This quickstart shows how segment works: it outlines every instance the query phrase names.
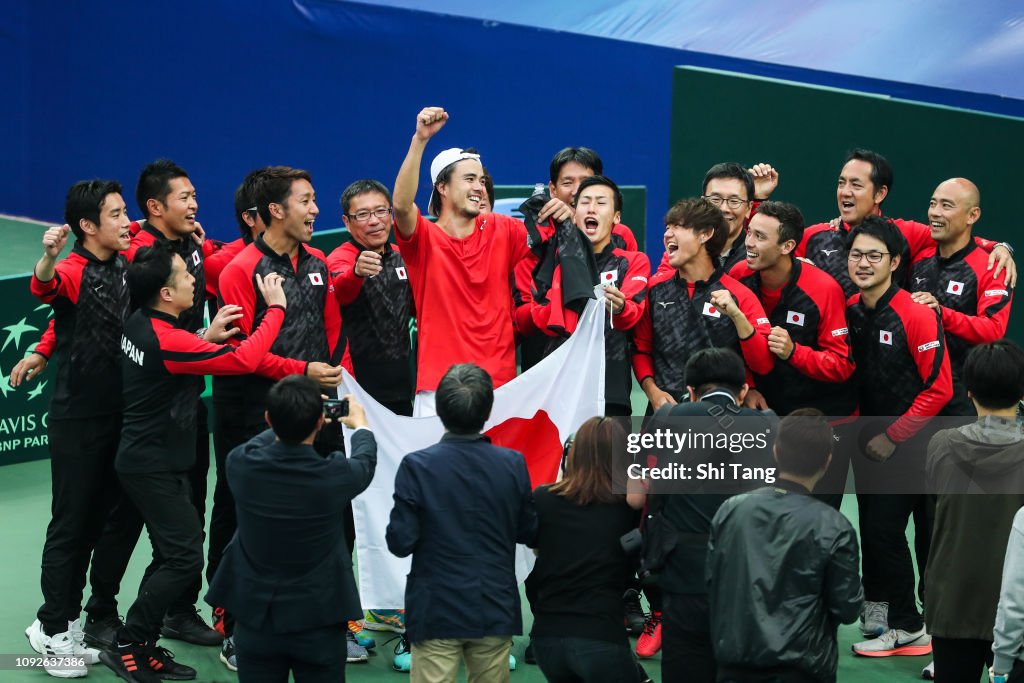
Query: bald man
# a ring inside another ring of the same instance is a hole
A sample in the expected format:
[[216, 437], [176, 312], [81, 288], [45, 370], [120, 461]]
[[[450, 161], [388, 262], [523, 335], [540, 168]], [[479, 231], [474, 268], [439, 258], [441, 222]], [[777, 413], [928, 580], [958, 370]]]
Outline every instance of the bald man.
[[980, 194], [976, 184], [964, 178], [953, 178], [939, 184], [929, 201], [928, 216], [931, 235], [937, 245], [922, 252], [913, 264], [911, 281], [914, 300], [935, 310], [940, 314], [948, 345], [954, 386], [954, 396], [943, 413], [947, 415], [976, 415], [973, 405], [968, 398], [962, 379], [963, 364], [968, 352], [973, 346], [994, 341], [1006, 335], [1013, 291], [987, 269], [988, 255], [979, 249], [972, 236], [972, 229], [981, 217]]

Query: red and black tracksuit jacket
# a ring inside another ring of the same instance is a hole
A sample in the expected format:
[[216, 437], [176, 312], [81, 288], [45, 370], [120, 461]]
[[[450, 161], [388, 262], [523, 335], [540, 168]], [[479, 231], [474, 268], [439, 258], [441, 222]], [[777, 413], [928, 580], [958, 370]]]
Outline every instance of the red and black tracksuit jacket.
[[133, 236], [126, 254], [129, 261], [133, 260], [136, 252], [142, 247], [150, 246], [159, 241], [173, 244], [175, 252], [181, 256], [189, 273], [195, 278], [195, 287], [192, 307], [180, 315], [178, 323], [182, 328], [194, 333], [204, 326], [204, 307], [206, 287], [206, 280], [204, 262], [204, 249], [189, 237], [173, 240], [169, 240], [146, 221]]
[[[640, 252], [626, 251], [611, 243], [600, 253], [594, 256], [602, 282], [610, 281], [624, 294], [625, 302], [623, 310], [613, 316], [611, 325], [606, 322], [604, 330], [605, 346], [605, 403], [629, 410], [632, 385], [630, 369], [633, 329], [640, 320], [645, 309], [650, 267], [648, 258]], [[544, 302], [529, 301], [528, 308], [534, 328], [547, 337], [549, 341], [543, 353], [545, 357], [564, 342], [576, 329], [577, 317], [566, 318], [557, 314], [559, 307], [551, 302], [561, 302], [561, 269], [556, 268], [552, 286]], [[603, 314], [607, 322], [609, 314], [602, 299]], [[556, 321], [552, 322], [552, 313], [556, 313]]]
[[242, 237], [231, 242], [223, 244], [213, 253], [205, 258], [205, 279], [206, 299], [216, 303], [218, 296], [219, 278], [223, 270], [248, 244], [252, 243], [252, 237]]
[[335, 295], [342, 317], [342, 344], [347, 346], [355, 377], [369, 394], [382, 403], [409, 402], [414, 394], [411, 356], [410, 321], [414, 316], [413, 298], [405, 263], [397, 246], [389, 244], [382, 256], [382, 271], [376, 276], [367, 278], [356, 275], [354, 267], [359, 254], [367, 249], [352, 240], [336, 249], [326, 259], [333, 279]]
[[287, 313], [279, 334], [253, 374], [221, 381], [218, 385], [220, 400], [229, 401], [250, 413], [263, 415], [265, 394], [277, 380], [292, 374], [304, 374], [308, 363], [316, 361], [337, 365], [335, 354], [340, 354], [341, 319], [325, 257], [322, 251], [300, 244], [295, 262], [287, 254], [279, 255], [270, 248], [261, 236], [244, 248], [223, 270], [219, 278], [220, 303], [242, 306], [242, 317], [235, 322], [241, 333], [232, 337], [231, 343], [239, 343], [261, 323], [268, 309], [256, 285], [255, 277], [278, 273], [284, 278], [284, 287], [288, 301]]
[[[854, 368], [846, 318], [846, 302], [841, 288], [831, 277], [819, 269], [805, 265], [794, 259], [789, 283], [781, 290], [779, 299], [771, 310], [766, 309], [771, 326], [785, 328], [794, 342], [793, 354], [786, 361], [776, 358], [771, 372], [764, 375], [755, 374], [757, 385], [770, 407], [782, 416], [800, 408], [815, 407], [830, 416], [850, 416], [857, 409], [857, 390], [852, 378]], [[734, 267], [730, 274], [753, 292], [765, 303], [760, 273], [741, 263]]]
[[125, 255], [117, 254], [105, 261], [100, 260], [76, 241], [70, 255], [56, 264], [54, 278], [44, 283], [33, 274], [30, 283], [30, 291], [43, 302], [52, 305], [54, 320], [36, 351], [49, 358], [52, 352], [58, 363], [49, 412], [50, 419], [71, 418], [86, 418], [120, 413], [122, 409], [121, 394], [121, 360], [120, 345], [122, 329], [129, 312], [129, 294], [125, 283], [126, 263]]
[[863, 304], [859, 293], [849, 299], [847, 313], [859, 387], [860, 414], [870, 416], [892, 416], [897, 418], [885, 431], [896, 444], [911, 438], [927, 423], [928, 418], [939, 414], [952, 397], [952, 388], [950, 366], [942, 325], [937, 314], [930, 308], [914, 302], [907, 291], [893, 284], [881, 298], [874, 309], [869, 309]]
[[181, 329], [175, 317], [149, 308], [141, 308], [131, 315], [125, 324], [120, 344], [124, 389], [124, 415], [121, 441], [114, 468], [122, 473], [182, 472], [191, 469], [195, 459], [197, 416], [197, 397], [205, 375], [245, 374], [253, 372], [278, 335], [285, 313], [283, 308], [276, 306], [264, 311], [263, 322], [252, 336], [238, 346], [213, 344], [198, 338], [195, 333]]
[[[646, 308], [634, 331], [633, 370], [640, 383], [652, 376], [656, 385], [679, 401], [686, 395], [685, 367], [690, 355], [702, 349], [712, 347], [733, 348], [744, 360], [750, 372], [767, 375], [773, 367], [773, 357], [768, 348], [767, 339], [770, 329], [769, 321], [760, 303], [752, 292], [730, 276], [718, 270], [706, 281], [688, 283], [675, 270], [656, 274], [650, 281]], [[744, 340], [739, 339], [733, 322], [710, 303], [711, 294], [722, 289], [729, 290], [755, 332]]]
[[[849, 277], [848, 266], [848, 248], [847, 241], [851, 227], [844, 223], [839, 228], [832, 228], [827, 222], [806, 227], [801, 242], [794, 252], [794, 256], [807, 259], [833, 277], [842, 286], [845, 296], [850, 297], [857, 293], [858, 289]], [[889, 222], [896, 226], [907, 240], [909, 252], [902, 255], [905, 264], [911, 263], [922, 256], [926, 250], [934, 248], [935, 243], [931, 236], [929, 226], [915, 221], [887, 218]], [[976, 236], [975, 240], [978, 245], [990, 252], [998, 243]], [[900, 272], [906, 270], [901, 266]]]
[[932, 293], [941, 305], [941, 317], [946, 336], [956, 399], [959, 408], [975, 414], [962, 383], [962, 371], [967, 354], [973, 346], [994, 341], [1006, 335], [1011, 307], [1012, 293], [1001, 279], [996, 279], [987, 267], [988, 255], [973, 241], [947, 258], [942, 258], [934, 246], [927, 249], [913, 265], [911, 275], [912, 290]]

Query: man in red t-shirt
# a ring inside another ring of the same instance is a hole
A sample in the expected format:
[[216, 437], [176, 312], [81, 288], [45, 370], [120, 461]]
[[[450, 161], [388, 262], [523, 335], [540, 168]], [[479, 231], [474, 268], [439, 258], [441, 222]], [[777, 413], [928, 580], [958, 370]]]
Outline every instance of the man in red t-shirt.
[[[502, 214], [480, 214], [481, 200], [485, 197], [484, 170], [478, 155], [455, 148], [444, 150], [431, 163], [432, 194], [428, 210], [438, 217], [436, 224], [424, 218], [414, 202], [423, 152], [428, 141], [444, 126], [450, 116], [440, 107], [426, 107], [417, 116], [416, 131], [395, 183], [393, 198], [398, 245], [406, 263], [416, 309], [418, 329], [418, 352], [417, 393], [433, 392], [447, 369], [455, 363], [472, 362], [487, 370], [497, 387], [515, 378], [516, 364], [512, 317], [512, 276], [516, 263], [529, 253], [525, 224]], [[542, 210], [538, 219], [568, 220], [573, 216], [572, 208], [553, 198]]]

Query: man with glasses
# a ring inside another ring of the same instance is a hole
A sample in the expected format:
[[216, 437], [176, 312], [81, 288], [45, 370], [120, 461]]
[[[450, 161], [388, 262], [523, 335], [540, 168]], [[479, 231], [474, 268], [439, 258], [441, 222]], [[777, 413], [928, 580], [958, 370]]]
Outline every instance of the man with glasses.
[[[747, 222], [759, 203], [768, 197], [778, 184], [779, 175], [770, 164], [759, 163], [747, 170], [737, 162], [726, 162], [713, 165], [706, 173], [702, 185], [702, 197], [721, 210], [727, 222], [728, 228], [725, 244], [715, 264], [726, 272], [746, 258], [744, 239]], [[657, 270], [670, 272], [674, 269], [669, 265], [667, 252]]]
[[413, 312], [412, 294], [406, 265], [397, 246], [389, 243], [392, 225], [391, 195], [387, 188], [375, 179], [356, 180], [344, 190], [340, 200], [344, 223], [353, 239], [334, 250], [328, 257], [328, 265], [334, 280], [335, 294], [343, 319], [342, 338], [347, 342], [356, 379], [371, 396], [394, 413], [411, 416], [413, 391], [410, 362], [411, 348], [409, 327]]
[[909, 517], [915, 517], [919, 571], [924, 575], [930, 534], [928, 496], [923, 493], [925, 448], [929, 434], [928, 418], [938, 415], [952, 396], [950, 365], [941, 321], [934, 311], [913, 301], [910, 294], [892, 281], [907, 245], [899, 229], [881, 216], [868, 216], [849, 233], [848, 274], [860, 291], [849, 300], [847, 315], [859, 382], [861, 416], [877, 416], [879, 420], [865, 420], [861, 430], [865, 453], [854, 457], [863, 557], [863, 574], [866, 603], [862, 631], [878, 637], [853, 645], [854, 653], [865, 656], [922, 655], [930, 653], [931, 645], [914, 597], [914, 570], [905, 533]]

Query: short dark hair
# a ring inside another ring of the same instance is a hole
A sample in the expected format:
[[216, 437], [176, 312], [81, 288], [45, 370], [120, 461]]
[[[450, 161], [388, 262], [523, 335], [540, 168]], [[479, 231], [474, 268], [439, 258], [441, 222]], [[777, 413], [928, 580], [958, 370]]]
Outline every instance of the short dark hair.
[[621, 212], [623, 204], [622, 194], [616, 183], [606, 176], [600, 175], [595, 175], [584, 178], [581, 182], [576, 193], [576, 200], [584, 190], [591, 186], [604, 186], [609, 188], [613, 191], [614, 206], [614, 210]]
[[775, 442], [775, 457], [781, 472], [806, 477], [816, 474], [824, 468], [832, 451], [833, 441], [833, 431], [826, 418], [820, 410], [813, 408], [801, 408], [794, 411], [780, 421]]
[[747, 193], [746, 200], [753, 200], [755, 196], [755, 187], [753, 178], [749, 172], [740, 164], [735, 162], [724, 162], [713, 165], [705, 174], [702, 185], [702, 194], [706, 194], [708, 184], [711, 180], [718, 179], [735, 179], [741, 181], [745, 188]]
[[562, 167], [568, 163], [575, 162], [586, 168], [591, 169], [595, 175], [601, 175], [603, 171], [603, 163], [598, 154], [592, 149], [585, 147], [566, 147], [559, 151], [552, 159], [549, 170], [551, 183], [556, 183]]
[[1024, 350], [1013, 341], [1004, 338], [992, 342], [976, 346], [969, 352], [964, 365], [964, 385], [980, 406], [990, 409], [1003, 409], [1012, 407], [1024, 399]]
[[893, 187], [894, 177], [892, 166], [885, 157], [871, 150], [861, 148], [857, 148], [848, 152], [843, 165], [852, 160], [859, 160], [870, 164], [872, 168], [870, 178], [876, 192], [884, 186], [891, 192]]
[[494, 210], [495, 200], [495, 190], [493, 178], [485, 167], [484, 169], [483, 182], [489, 205], [492, 211]]
[[780, 244], [792, 239], [799, 245], [802, 240], [805, 227], [804, 217], [798, 208], [792, 204], [776, 201], [764, 201], [759, 206], [756, 213], [774, 218], [780, 222], [778, 242]]
[[114, 180], [109, 180], [93, 179], [95, 180], [79, 181], [70, 187], [66, 197], [64, 213], [64, 222], [69, 225], [77, 240], [84, 240], [84, 234], [80, 225], [81, 219], [87, 219], [98, 226], [100, 222], [100, 215], [107, 196], [112, 193], [120, 194], [122, 190], [121, 184]]
[[256, 205], [255, 191], [256, 187], [266, 168], [260, 168], [249, 172], [236, 190], [234, 200], [235, 215], [239, 230], [243, 238], [251, 236], [251, 229], [243, 219], [243, 215]]
[[480, 432], [489, 417], [493, 403], [493, 383], [489, 374], [483, 368], [471, 363], [452, 365], [441, 379], [435, 394], [436, 411], [446, 430], [455, 434], [472, 434]]
[[340, 203], [343, 214], [348, 215], [350, 203], [353, 198], [360, 195], [370, 193], [379, 193], [386, 197], [389, 206], [392, 202], [391, 194], [389, 190], [385, 185], [378, 181], [373, 179], [361, 179], [355, 181], [346, 187], [340, 198]]
[[904, 256], [909, 247], [906, 239], [900, 230], [890, 221], [880, 216], [871, 215], [866, 217], [860, 224], [852, 228], [847, 238], [846, 245], [847, 251], [851, 249], [856, 237], [862, 234], [875, 238], [883, 242], [891, 256], [900, 256], [902, 265], [906, 265]]
[[713, 388], [725, 388], [737, 397], [746, 382], [746, 368], [743, 360], [734, 350], [723, 347], [709, 347], [696, 352], [688, 359], [685, 370], [685, 379], [686, 385], [693, 388], [698, 397]]
[[152, 306], [163, 287], [168, 285], [172, 275], [175, 252], [171, 243], [161, 240], [138, 250], [127, 268], [126, 279], [133, 307]]
[[323, 403], [320, 389], [316, 382], [308, 377], [297, 375], [291, 375], [281, 380], [271, 387], [266, 396], [266, 408], [268, 420], [278, 439], [282, 442], [292, 444], [300, 443], [309, 437], [315, 430], [323, 411]]
[[171, 190], [170, 181], [176, 178], [189, 178], [185, 170], [169, 159], [158, 159], [144, 167], [140, 173], [136, 189], [136, 201], [143, 216], [148, 218], [149, 214], [147, 203], [149, 199], [156, 199], [162, 204], [166, 204], [166, 199]]
[[269, 208], [270, 203], [285, 204], [290, 195], [293, 182], [297, 180], [305, 180], [312, 183], [311, 176], [307, 171], [284, 166], [266, 167], [255, 186], [255, 195], [257, 210], [265, 225], [270, 226], [272, 217]]
[[[456, 165], [466, 159], [459, 159], [442, 169], [439, 173], [432, 187], [431, 197], [428, 206], [428, 213], [436, 217], [440, 215], [441, 201], [441, 196], [436, 187], [441, 184], [447, 184], [450, 180], [452, 174]], [[461, 153], [472, 154], [479, 154], [478, 149], [473, 147], [461, 149]], [[486, 175], [486, 170], [483, 174]]]
[[728, 223], [720, 209], [703, 198], [692, 198], [680, 200], [673, 205], [665, 215], [664, 220], [665, 225], [679, 225], [698, 233], [711, 233], [711, 237], [705, 243], [705, 247], [712, 260], [716, 262], [721, 253], [728, 238]]

